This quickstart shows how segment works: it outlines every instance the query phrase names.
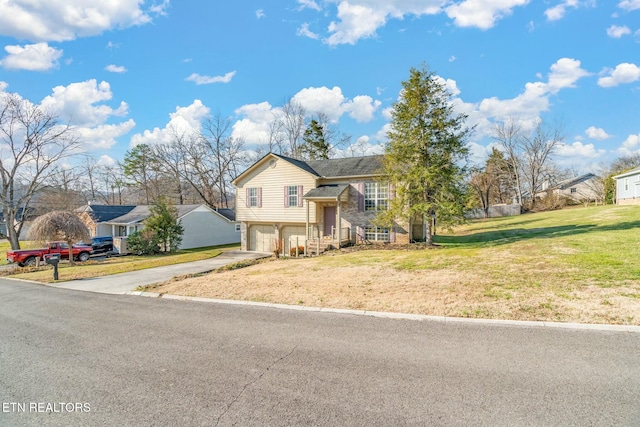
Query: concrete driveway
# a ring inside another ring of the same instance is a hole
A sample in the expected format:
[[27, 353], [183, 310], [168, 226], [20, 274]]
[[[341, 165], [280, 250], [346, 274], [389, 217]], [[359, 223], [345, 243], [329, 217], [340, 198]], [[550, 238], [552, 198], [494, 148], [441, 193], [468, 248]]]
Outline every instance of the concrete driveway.
[[141, 270], [107, 276], [69, 281], [51, 284], [50, 286], [62, 288], [112, 294], [124, 294], [133, 290], [139, 286], [144, 286], [167, 281], [174, 277], [190, 274], [204, 273], [238, 261], [259, 259], [270, 257], [270, 253], [234, 250], [224, 252], [216, 257], [210, 259]]

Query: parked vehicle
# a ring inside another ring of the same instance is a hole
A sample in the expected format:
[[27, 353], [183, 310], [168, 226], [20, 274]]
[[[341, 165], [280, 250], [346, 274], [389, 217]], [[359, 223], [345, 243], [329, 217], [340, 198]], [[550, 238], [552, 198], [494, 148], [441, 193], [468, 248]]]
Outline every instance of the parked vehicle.
[[100, 254], [113, 252], [113, 236], [102, 236], [100, 237], [93, 237], [91, 244], [92, 250], [92, 254]]
[[[15, 250], [7, 250], [6, 254], [6, 258], [9, 263], [16, 263], [22, 267], [35, 265], [37, 260], [43, 261], [45, 257], [54, 254], [59, 254], [61, 259], [69, 259], [69, 248], [67, 242], [49, 242], [46, 248]], [[72, 248], [73, 259], [83, 262], [88, 260], [92, 251], [92, 247], [87, 245], [73, 245]]]

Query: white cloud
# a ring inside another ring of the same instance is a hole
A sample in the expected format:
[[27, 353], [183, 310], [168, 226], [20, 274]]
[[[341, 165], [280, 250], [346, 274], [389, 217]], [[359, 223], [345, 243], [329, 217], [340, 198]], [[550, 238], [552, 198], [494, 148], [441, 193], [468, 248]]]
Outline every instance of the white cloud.
[[345, 106], [345, 110], [349, 112], [350, 117], [361, 123], [372, 121], [375, 111], [381, 106], [381, 102], [365, 95], [361, 95], [353, 98], [353, 100]]
[[611, 138], [611, 136], [607, 134], [605, 130], [601, 128], [598, 128], [594, 126], [592, 126], [587, 129], [586, 128], [585, 134], [591, 139], [601, 140], [605, 140]]
[[444, 86], [447, 90], [451, 96], [456, 96], [460, 94], [460, 91], [458, 87], [457, 89], [457, 83], [455, 80], [449, 79], [445, 79], [439, 76], [435, 76], [435, 79], [439, 84]]
[[612, 38], [619, 38], [625, 35], [631, 34], [631, 31], [629, 27], [625, 26], [623, 26], [611, 25], [607, 30], [607, 35]]
[[255, 13], [257, 19], [260, 19], [266, 17], [265, 13], [264, 13], [263, 9], [257, 9]]
[[107, 124], [101, 125], [91, 128], [78, 128], [77, 130], [81, 140], [88, 146], [85, 148], [98, 149], [108, 149], [117, 143], [116, 138], [126, 135], [129, 132], [135, 127], [135, 123], [133, 119], [130, 119], [125, 122], [117, 124]]
[[[514, 120], [520, 123], [525, 129], [532, 128], [539, 122], [541, 113], [549, 110], [551, 96], [556, 94], [562, 89], [575, 87], [577, 80], [590, 74], [581, 68], [579, 61], [568, 58], [561, 58], [550, 67], [547, 83], [541, 81], [526, 83], [522, 93], [511, 99], [500, 99], [496, 97], [486, 98], [477, 103], [466, 103], [458, 97], [452, 99], [455, 112], [459, 114], [468, 114], [467, 125], [477, 127], [473, 137], [478, 139], [491, 135], [494, 122], [502, 122]], [[441, 80], [447, 82], [448, 89], [457, 95], [459, 91], [454, 80]]]
[[235, 75], [237, 71], [227, 72], [224, 76], [205, 76], [195, 73], [192, 74], [185, 79], [187, 81], [192, 81], [199, 85], [217, 83], [229, 83]]
[[[99, 149], [107, 149], [116, 144], [116, 139], [128, 133], [135, 127], [134, 119], [129, 119], [123, 122], [107, 123], [114, 118], [127, 115], [128, 106], [124, 101], [115, 109], [104, 103], [114, 98], [109, 84], [103, 81], [98, 84], [96, 80], [89, 80], [84, 82], [73, 83], [66, 86], [58, 86], [52, 89], [52, 94], [44, 98], [40, 103], [40, 107], [58, 117], [62, 123], [67, 123], [72, 127], [83, 143], [83, 151]], [[3, 87], [0, 81], [0, 92]]]
[[269, 123], [273, 121], [275, 113], [273, 107], [267, 102], [263, 102], [258, 104], [251, 104], [243, 106], [235, 110], [236, 114], [245, 118], [237, 121], [233, 126], [232, 136], [236, 138], [241, 138], [250, 144], [262, 144], [268, 142], [270, 133]]
[[330, 89], [326, 87], [321, 87], [317, 88], [312, 87], [303, 89], [293, 96], [292, 101], [300, 104], [309, 114], [320, 113], [324, 113], [331, 121], [336, 121], [345, 113], [359, 122], [368, 122], [373, 118], [373, 114], [381, 104], [380, 101], [374, 100], [368, 96], [356, 96], [351, 100], [347, 100], [343, 94], [341, 88], [337, 87]]
[[313, 39], [319, 39], [320, 37], [319, 35], [309, 30], [309, 24], [307, 23], [303, 23], [297, 31], [297, 35], [300, 36], [307, 37]]
[[580, 141], [576, 141], [571, 144], [562, 143], [557, 146], [555, 154], [561, 157], [570, 158], [574, 161], [579, 159], [576, 158], [584, 158], [592, 159], [603, 155], [607, 151], [603, 149], [596, 149], [594, 144], [584, 144]]
[[332, 21], [329, 25], [328, 30], [331, 34], [326, 41], [329, 45], [350, 44], [354, 44], [359, 40], [363, 38], [369, 38], [375, 35], [377, 29], [385, 25], [389, 11], [382, 9], [375, 9], [366, 6], [355, 4], [351, 4], [345, 1], [338, 4], [338, 14], [339, 22]]
[[24, 46], [14, 45], [5, 46], [5, 50], [9, 55], [0, 60], [0, 64], [3, 68], [10, 69], [36, 71], [46, 71], [58, 66], [58, 60], [62, 55], [64, 51], [50, 47], [47, 43], [38, 43], [36, 44], [29, 44]]
[[449, 62], [453, 62], [457, 59], [455, 55], [453, 55], [449, 57]]
[[[373, 119], [375, 113], [382, 103], [366, 95], [356, 96], [352, 99], [345, 98], [340, 87], [334, 87], [330, 89], [326, 87], [311, 87], [300, 90], [290, 100], [304, 108], [308, 117], [321, 113], [325, 115], [329, 121], [336, 123], [344, 114], [359, 122], [367, 122]], [[258, 104], [248, 104], [235, 110], [235, 114], [241, 118], [233, 124], [233, 137], [242, 138], [249, 144], [264, 144], [269, 141], [270, 131], [270, 125], [281, 111], [280, 107], [274, 107], [266, 101]]]
[[142, 144], [149, 144], [147, 145], [167, 143], [170, 142], [174, 135], [188, 134], [192, 132], [200, 130], [202, 120], [206, 118], [210, 113], [210, 109], [203, 104], [200, 100], [196, 99], [192, 104], [186, 107], [176, 107], [176, 111], [170, 114], [170, 121], [162, 128], [155, 127], [153, 130], [146, 130], [141, 134], [136, 134], [131, 138], [130, 145], [132, 147]]
[[618, 149], [617, 152], [622, 155], [629, 155], [636, 154], [640, 153], [640, 133], [636, 135], [629, 135], [628, 137], [622, 144]]
[[549, 21], [554, 21], [562, 19], [565, 15], [568, 9], [571, 8], [576, 9], [580, 7], [596, 7], [596, 0], [562, 0], [560, 3], [553, 7], [549, 8], [544, 11], [545, 15]]
[[549, 74], [548, 87], [549, 92], [556, 93], [561, 89], [575, 87], [575, 82], [581, 78], [590, 75], [590, 73], [581, 68], [581, 61], [569, 58], [562, 58], [551, 66], [551, 73]]
[[85, 82], [73, 83], [67, 86], [58, 86], [53, 89], [53, 94], [46, 97], [41, 102], [42, 106], [56, 112], [61, 117], [65, 120], [69, 120], [74, 126], [85, 127], [90, 127], [100, 125], [104, 123], [112, 116], [125, 116], [128, 111], [128, 106], [125, 102], [121, 102], [118, 108], [114, 109], [109, 106], [101, 103], [111, 100], [113, 96], [109, 83], [103, 81], [98, 84], [96, 80], [92, 79]]
[[[332, 46], [343, 44], [354, 44], [363, 39], [375, 37], [377, 30], [385, 25], [389, 19], [403, 19], [408, 16], [418, 17], [443, 13], [453, 20], [455, 25], [461, 27], [475, 27], [483, 29], [491, 28], [501, 19], [511, 14], [514, 8], [528, 4], [531, 0], [378, 0], [327, 0], [326, 4], [335, 3], [337, 11], [336, 18], [329, 23], [328, 30], [329, 36], [322, 41]], [[321, 12], [321, 7], [314, 0], [298, 0], [301, 9], [309, 8]], [[298, 29], [299, 34], [304, 29]], [[330, 12], [325, 11], [325, 15]]]
[[307, 8], [319, 11], [321, 10], [320, 6], [313, 0], [297, 0], [298, 4], [299, 4], [301, 9]]
[[618, 7], [625, 10], [630, 11], [640, 9], [640, 0], [622, 0], [618, 3]]
[[44, 1], [22, 0], [0, 1], [0, 34], [14, 38], [38, 41], [63, 41], [100, 34], [108, 30], [116, 28], [125, 28], [137, 25], [141, 25], [151, 22], [155, 16], [163, 15], [169, 4], [169, 0], [165, 0], [149, 7], [143, 8], [144, 0], [123, 0], [115, 1], [93, 0], [50, 0]]
[[113, 64], [111, 64], [105, 67], [105, 69], [106, 71], [116, 73], [124, 73], [128, 70], [123, 66], [117, 66]]
[[530, 0], [465, 0], [447, 7], [446, 10], [447, 15], [454, 20], [455, 25], [462, 27], [476, 27], [485, 30], [493, 27], [498, 20], [510, 15], [515, 7], [527, 5]]
[[105, 154], [101, 156], [100, 157], [97, 162], [97, 165], [111, 167], [116, 166], [117, 162], [117, 161], [108, 155]]
[[613, 70], [605, 70], [610, 75], [598, 78], [598, 85], [605, 88], [612, 87], [626, 83], [631, 83], [640, 80], [640, 67], [632, 63], [621, 63]]

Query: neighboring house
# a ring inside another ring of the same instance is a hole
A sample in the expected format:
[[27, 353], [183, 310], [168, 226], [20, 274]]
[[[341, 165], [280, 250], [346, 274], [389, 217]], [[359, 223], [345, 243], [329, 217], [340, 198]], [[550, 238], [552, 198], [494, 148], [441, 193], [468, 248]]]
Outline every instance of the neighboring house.
[[118, 217], [119, 217], [128, 213], [136, 207], [132, 205], [101, 205], [89, 204], [76, 209], [75, 211], [87, 227], [89, 230], [91, 237], [102, 236], [112, 236], [112, 226], [106, 222]]
[[411, 224], [395, 224], [390, 228], [376, 227], [372, 222], [379, 210], [386, 209], [394, 192], [390, 185], [380, 182], [383, 156], [370, 156], [323, 160], [301, 161], [270, 152], [233, 180], [236, 190], [236, 219], [241, 222], [241, 245], [243, 250], [270, 252], [277, 250], [289, 255], [296, 247], [305, 246], [311, 251], [353, 243], [376, 241], [403, 243], [424, 238], [422, 221], [415, 221]]
[[583, 175], [561, 181], [552, 186], [544, 185], [542, 191], [536, 194], [536, 197], [544, 198], [550, 193], [560, 197], [564, 197], [572, 200], [576, 202], [580, 202], [597, 201], [602, 199], [602, 191], [604, 190], [599, 188], [598, 177], [594, 174], [588, 173]]
[[[30, 206], [27, 210], [20, 235], [18, 236], [19, 240], [28, 240], [28, 234], [30, 226], [32, 222], [37, 216], [36, 210]], [[2, 211], [2, 207], [0, 205], [0, 236], [7, 236], [7, 224]], [[18, 208], [16, 214], [16, 219], [14, 223], [14, 227], [18, 222], [23, 220], [24, 208]]]
[[[187, 249], [236, 243], [240, 243], [240, 224], [236, 222], [233, 210], [227, 209], [214, 210], [203, 204], [198, 205], [176, 205], [179, 220], [184, 230], [180, 249]], [[151, 215], [150, 206], [142, 205], [135, 207], [125, 214], [106, 221], [105, 225], [111, 227], [108, 234], [117, 237], [127, 237], [133, 232], [142, 230], [144, 226], [143, 221]]]
[[640, 204], [640, 166], [633, 169], [613, 177], [616, 181], [616, 203], [620, 205], [631, 204]]

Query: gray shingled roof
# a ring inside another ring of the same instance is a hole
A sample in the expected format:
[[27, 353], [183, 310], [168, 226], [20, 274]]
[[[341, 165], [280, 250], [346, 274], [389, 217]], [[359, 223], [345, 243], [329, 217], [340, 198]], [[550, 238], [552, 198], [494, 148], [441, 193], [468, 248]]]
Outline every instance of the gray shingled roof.
[[223, 216], [230, 221], [235, 221], [235, 210], [233, 209], [221, 208], [216, 210], [219, 214]]
[[[141, 205], [135, 207], [128, 213], [119, 217], [114, 218], [108, 222], [116, 224], [131, 224], [138, 223], [143, 221], [150, 216], [150, 205]], [[176, 207], [178, 211], [178, 218], [182, 217], [202, 205], [177, 205]]]
[[87, 212], [93, 219], [97, 223], [109, 221], [120, 216], [124, 215], [128, 213], [136, 207], [132, 205], [97, 205], [91, 204], [76, 211]]
[[381, 173], [383, 156], [381, 155], [356, 157], [322, 160], [311, 160], [306, 163], [320, 175], [320, 176], [330, 178], [348, 176], [352, 176], [375, 175]]
[[340, 185], [328, 185], [320, 186], [309, 191], [302, 198], [308, 199], [331, 198], [338, 198], [345, 190], [349, 185], [347, 184]]
[[553, 188], [565, 189], [574, 185], [592, 178], [596, 177], [597, 176], [591, 173], [588, 173], [583, 175], [576, 177], [571, 178], [558, 182]]
[[308, 172], [319, 177], [331, 178], [351, 176], [359, 176], [376, 175], [381, 172], [383, 165], [382, 163], [383, 155], [376, 155], [370, 156], [315, 160], [303, 161], [284, 156], [276, 155], [284, 160], [295, 165]]

